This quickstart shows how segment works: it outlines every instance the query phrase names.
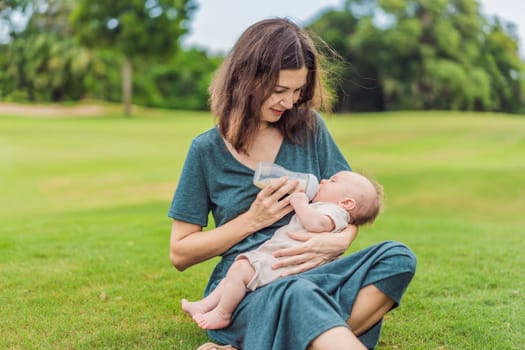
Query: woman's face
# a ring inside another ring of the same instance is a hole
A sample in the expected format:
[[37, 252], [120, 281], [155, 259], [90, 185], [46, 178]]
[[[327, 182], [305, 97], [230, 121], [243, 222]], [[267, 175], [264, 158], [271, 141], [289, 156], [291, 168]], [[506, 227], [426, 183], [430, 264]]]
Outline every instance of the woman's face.
[[280, 71], [277, 83], [272, 94], [262, 105], [260, 115], [262, 127], [264, 127], [269, 123], [273, 123], [278, 121], [286, 110], [291, 109], [298, 100], [303, 89], [307, 82], [307, 68], [303, 66], [301, 69], [288, 69]]

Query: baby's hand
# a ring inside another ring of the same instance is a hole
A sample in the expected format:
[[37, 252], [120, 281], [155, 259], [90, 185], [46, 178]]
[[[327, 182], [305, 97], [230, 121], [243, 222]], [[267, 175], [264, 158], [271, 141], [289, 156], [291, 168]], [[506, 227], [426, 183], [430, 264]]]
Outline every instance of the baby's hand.
[[306, 205], [309, 201], [307, 196], [306, 193], [302, 192], [295, 192], [291, 194], [290, 194], [289, 198], [290, 200], [290, 204], [295, 207], [298, 204], [302, 203], [306, 203]]

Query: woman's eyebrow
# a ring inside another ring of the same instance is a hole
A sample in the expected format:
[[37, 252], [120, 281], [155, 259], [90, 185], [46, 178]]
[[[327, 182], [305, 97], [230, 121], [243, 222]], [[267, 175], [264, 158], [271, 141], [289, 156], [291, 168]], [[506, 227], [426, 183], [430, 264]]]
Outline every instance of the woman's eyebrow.
[[[291, 89], [290, 87], [278, 84], [276, 84], [275, 87], [278, 88], [287, 89]], [[306, 84], [304, 84], [299, 87], [295, 89], [298, 90], [299, 90], [305, 87]]]

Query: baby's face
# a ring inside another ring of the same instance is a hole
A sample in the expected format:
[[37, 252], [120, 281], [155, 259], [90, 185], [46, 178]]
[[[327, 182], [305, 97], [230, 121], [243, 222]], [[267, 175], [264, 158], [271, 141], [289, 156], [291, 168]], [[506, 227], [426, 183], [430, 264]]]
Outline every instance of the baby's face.
[[312, 201], [315, 202], [327, 202], [336, 203], [343, 199], [356, 190], [355, 186], [359, 186], [361, 175], [348, 171], [341, 171], [332, 176], [330, 179], [321, 180], [318, 192]]

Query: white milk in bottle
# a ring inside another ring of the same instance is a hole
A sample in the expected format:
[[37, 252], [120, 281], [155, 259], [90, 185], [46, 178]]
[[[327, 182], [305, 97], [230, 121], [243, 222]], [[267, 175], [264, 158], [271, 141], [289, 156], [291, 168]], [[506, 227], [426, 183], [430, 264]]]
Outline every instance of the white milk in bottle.
[[265, 162], [258, 163], [253, 180], [254, 185], [262, 189], [273, 181], [284, 176], [287, 176], [289, 180], [298, 180], [299, 186], [306, 194], [310, 201], [314, 197], [318, 190], [319, 186], [319, 180], [312, 174], [289, 171], [283, 167], [273, 163]]

